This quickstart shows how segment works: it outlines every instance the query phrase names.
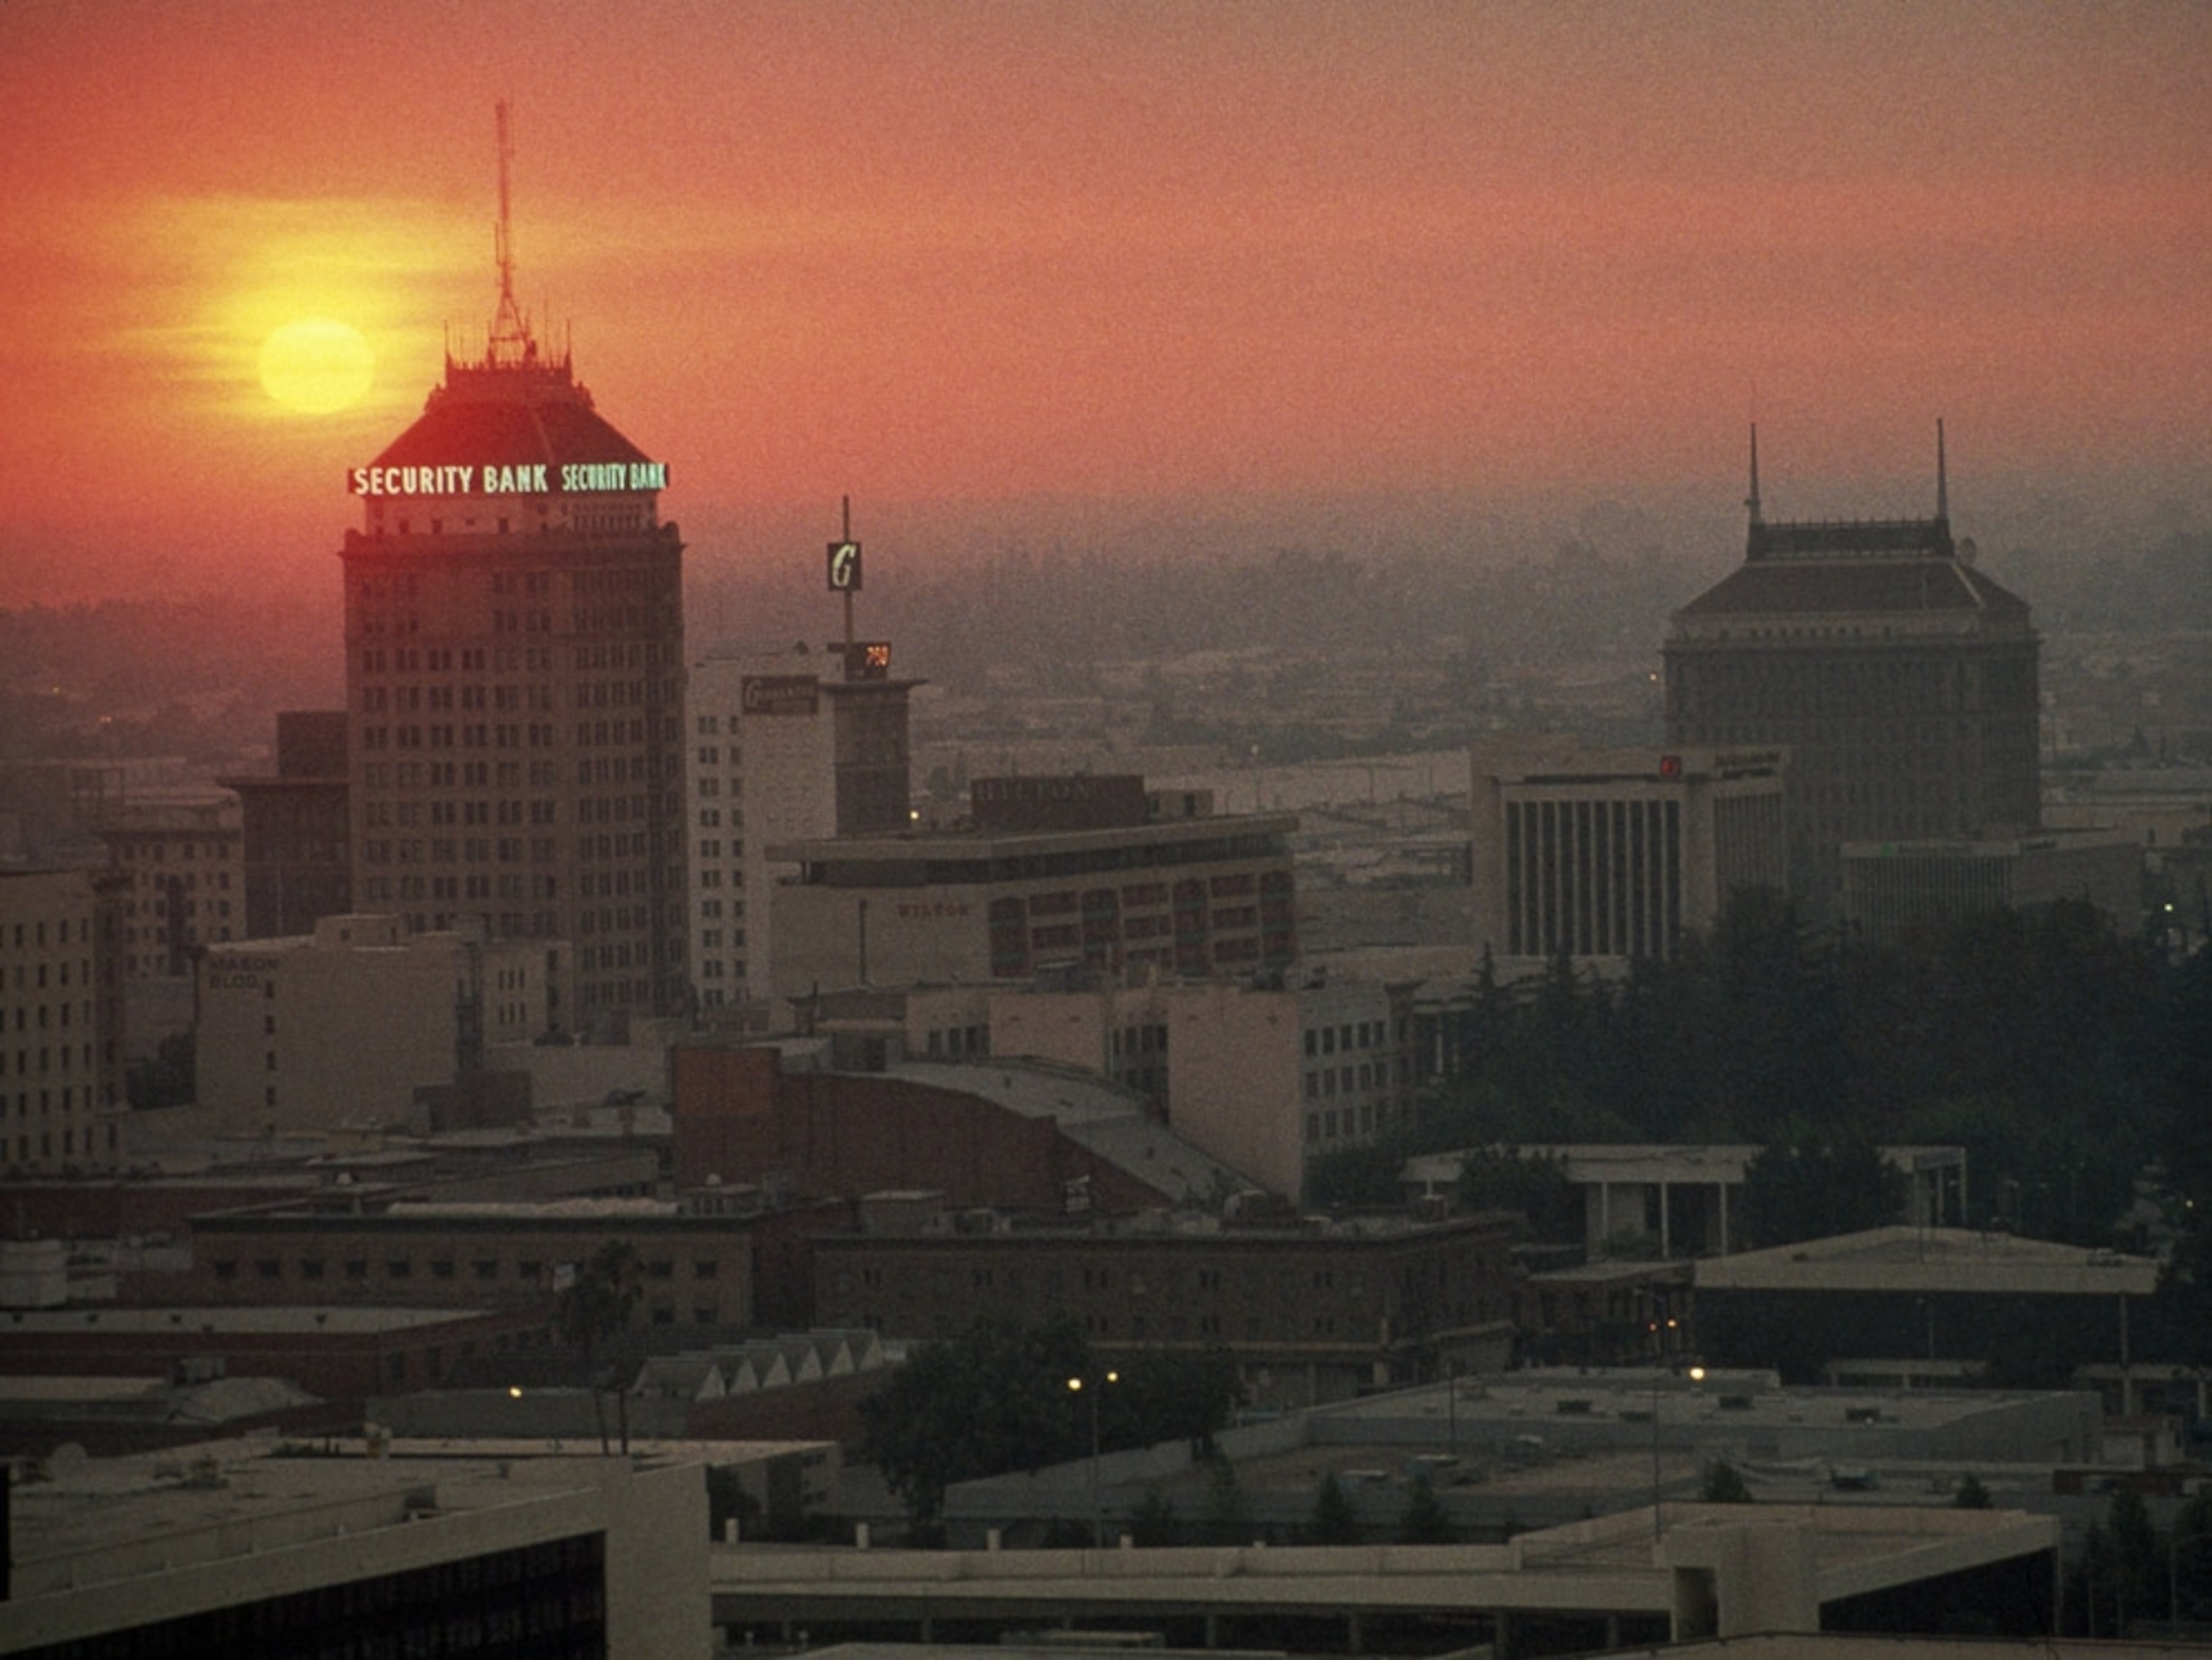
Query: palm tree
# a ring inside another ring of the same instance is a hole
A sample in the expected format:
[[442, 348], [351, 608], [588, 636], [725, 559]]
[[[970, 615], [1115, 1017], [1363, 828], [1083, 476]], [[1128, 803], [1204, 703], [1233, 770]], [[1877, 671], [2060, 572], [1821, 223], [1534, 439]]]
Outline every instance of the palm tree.
[[[556, 1326], [564, 1342], [582, 1349], [592, 1391], [594, 1416], [604, 1455], [611, 1450], [605, 1416], [603, 1386], [597, 1360], [600, 1343], [619, 1334], [627, 1325], [638, 1299], [639, 1259], [634, 1247], [626, 1240], [610, 1239], [586, 1261], [578, 1265], [574, 1279], [560, 1294], [556, 1309]], [[627, 1452], [626, 1402], [623, 1417], [623, 1450]]]

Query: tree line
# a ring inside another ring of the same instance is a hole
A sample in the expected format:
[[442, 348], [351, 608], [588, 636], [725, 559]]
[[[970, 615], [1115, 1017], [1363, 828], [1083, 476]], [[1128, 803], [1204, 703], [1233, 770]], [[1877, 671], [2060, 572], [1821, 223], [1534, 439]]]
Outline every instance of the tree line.
[[[2077, 1244], [2144, 1250], [2173, 1240], [2175, 1293], [2195, 1292], [2212, 1195], [2212, 955], [2175, 960], [2153, 938], [2124, 934], [2090, 906], [2071, 901], [1975, 915], [1881, 945], [1807, 927], [1791, 904], [1767, 892], [1739, 894], [1710, 935], [1690, 936], [1670, 960], [1634, 962], [1624, 978], [1603, 979], [1561, 958], [1534, 981], [1508, 986], [1486, 968], [1456, 1039], [1452, 1075], [1410, 1126], [1382, 1144], [1317, 1160], [1306, 1197], [1320, 1204], [1395, 1203], [1404, 1160], [1420, 1152], [1565, 1142], [1750, 1143], [1765, 1149], [1747, 1180], [1743, 1224], [1753, 1244], [1778, 1244], [1888, 1220], [1900, 1196], [1874, 1149], [1911, 1143], [1964, 1146], [1970, 1184], [1960, 1224]], [[1471, 1161], [1462, 1198], [1544, 1215], [1563, 1180], [1537, 1162], [1494, 1158]]]

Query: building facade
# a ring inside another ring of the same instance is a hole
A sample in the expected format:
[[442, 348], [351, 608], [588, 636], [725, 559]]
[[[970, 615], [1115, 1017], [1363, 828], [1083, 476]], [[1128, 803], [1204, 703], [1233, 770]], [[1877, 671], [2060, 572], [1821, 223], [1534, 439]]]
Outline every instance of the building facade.
[[892, 1337], [948, 1338], [987, 1316], [1029, 1324], [1073, 1319], [1102, 1356], [1226, 1348], [1237, 1360], [1252, 1403], [1267, 1409], [1310, 1405], [1456, 1370], [1502, 1370], [1509, 1356], [1516, 1276], [1510, 1253], [1513, 1218], [1487, 1214], [1432, 1224], [1351, 1221], [1326, 1225], [1176, 1227], [1159, 1218], [1110, 1228], [1032, 1228], [824, 1237], [814, 1242], [817, 1317], [828, 1324], [864, 1325]]
[[1972, 544], [1954, 540], [1942, 476], [1939, 427], [1938, 502], [1933, 518], [1870, 521], [1769, 523], [1761, 517], [1754, 437], [1747, 555], [1739, 568], [1674, 615], [1664, 649], [1668, 744], [1774, 748], [1789, 752], [1793, 883], [1817, 916], [1832, 916], [1843, 842], [2019, 833], [2039, 823], [2039, 644], [2026, 603], [1975, 567]]
[[[768, 855], [798, 868], [772, 894], [778, 950], [769, 971], [773, 995], [789, 998], [854, 984], [1026, 982], [1041, 971], [1067, 969], [1138, 975], [1250, 974], [1284, 967], [1297, 960], [1295, 881], [1288, 840], [1298, 821], [1291, 815], [1212, 815], [1207, 801], [1148, 797], [1138, 781], [1076, 778], [976, 781], [979, 805], [996, 786], [1022, 786], [995, 810], [980, 812], [972, 827], [894, 835], [854, 835], [769, 847]], [[1051, 809], [1080, 795], [1091, 805], [1077, 814]]]
[[126, 879], [112, 873], [82, 869], [40, 872], [0, 869], [0, 1166], [17, 1174], [115, 1167], [124, 1161], [121, 1127], [127, 1107], [125, 1093], [123, 962]]
[[1542, 754], [1479, 754], [1474, 762], [1473, 795], [1475, 943], [1495, 959], [1664, 960], [1674, 956], [1686, 932], [1710, 932], [1734, 891], [1762, 887], [1783, 892], [1789, 883], [1784, 755], [1778, 750], [1698, 748], [1676, 752], [1559, 750]]
[[276, 772], [273, 776], [226, 775], [217, 781], [239, 797], [242, 816], [244, 927], [235, 938], [269, 938], [311, 933], [321, 918], [351, 912], [346, 714], [343, 711], [293, 711], [276, 715]]
[[558, 947], [529, 939], [487, 939], [473, 919], [465, 930], [415, 934], [399, 916], [326, 917], [312, 936], [221, 945], [204, 953], [199, 966], [197, 1061], [199, 1104], [234, 1127], [307, 1129], [407, 1122], [419, 1092], [481, 1069], [488, 1046], [532, 1043], [556, 1026], [561, 973]]
[[105, 821], [101, 832], [112, 866], [128, 875], [131, 891], [124, 904], [124, 966], [126, 976], [137, 981], [188, 978], [199, 948], [245, 936], [246, 912], [240, 813], [236, 803], [227, 797], [139, 803], [118, 810]]
[[1885, 942], [1982, 912], [2075, 900], [2087, 904], [2106, 916], [2123, 936], [2138, 930], [2143, 920], [2145, 848], [2126, 831], [2083, 831], [1996, 839], [1850, 843], [1841, 849], [1841, 918], [1858, 937]]
[[908, 827], [908, 682], [860, 676], [839, 648], [811, 652], [803, 646], [781, 652], [713, 652], [691, 665], [688, 688], [690, 741], [687, 813], [692, 833], [691, 968], [702, 1012], [732, 1008], [766, 996], [774, 918], [768, 897], [776, 881], [796, 872], [797, 865], [769, 857], [769, 845], [848, 834], [894, 834]]
[[566, 355], [542, 353], [514, 307], [508, 280], [483, 358], [469, 363], [450, 358], [422, 416], [349, 479], [364, 520], [343, 542], [352, 888], [359, 910], [403, 915], [416, 930], [447, 929], [474, 918], [491, 938], [574, 943], [561, 1022], [575, 1032], [618, 1032], [632, 1014], [679, 1015], [687, 1006], [681, 540], [658, 510], [667, 472], [599, 414]]

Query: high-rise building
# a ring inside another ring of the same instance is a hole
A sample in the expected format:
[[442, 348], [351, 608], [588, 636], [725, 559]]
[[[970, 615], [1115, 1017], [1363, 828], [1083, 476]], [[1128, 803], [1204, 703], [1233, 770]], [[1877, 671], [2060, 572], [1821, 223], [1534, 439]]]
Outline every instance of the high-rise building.
[[1743, 565], [1675, 614], [1664, 649], [1668, 744], [1787, 748], [1793, 884], [1817, 917], [1833, 914], [1843, 842], [2007, 833], [2034, 827], [2039, 820], [2038, 644], [2027, 603], [1974, 566], [1972, 543], [1953, 539], [1938, 427], [1937, 511], [1929, 519], [1771, 523], [1761, 516], [1754, 431], [1747, 552]]
[[116, 1167], [124, 1160], [119, 1130], [125, 1116], [123, 913], [131, 879], [121, 871], [79, 869], [41, 871], [0, 869], [0, 1164], [17, 1172], [50, 1173]]
[[768, 845], [848, 834], [895, 834], [908, 825], [908, 694], [914, 682], [889, 678], [886, 645], [875, 641], [864, 651], [797, 647], [773, 652], [717, 651], [692, 663], [687, 683], [691, 748], [689, 787], [692, 846], [691, 960], [699, 1006], [703, 1011], [731, 1008], [766, 997], [773, 921], [768, 898], [774, 881], [797, 873], [796, 863], [770, 860]]
[[[418, 932], [479, 918], [490, 937], [570, 941], [574, 998], [562, 1021], [570, 1030], [615, 1029], [631, 1013], [679, 1014], [686, 1006], [681, 540], [657, 506], [668, 472], [599, 414], [566, 354], [542, 350], [515, 304], [504, 213], [499, 234], [500, 299], [482, 359], [447, 361], [422, 415], [349, 481], [365, 518], [343, 545], [353, 900], [359, 912], [401, 913]], [[502, 109], [501, 203], [507, 197]]]

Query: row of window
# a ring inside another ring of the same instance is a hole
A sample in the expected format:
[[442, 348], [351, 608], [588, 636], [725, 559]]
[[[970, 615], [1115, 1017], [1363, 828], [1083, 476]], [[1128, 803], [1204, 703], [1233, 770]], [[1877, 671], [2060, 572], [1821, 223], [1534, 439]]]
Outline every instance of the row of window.
[[[540, 1258], [518, 1258], [509, 1263], [498, 1257], [476, 1257], [465, 1263], [454, 1257], [426, 1258], [421, 1264], [425, 1279], [450, 1281], [465, 1276], [476, 1282], [487, 1283], [509, 1279], [533, 1285], [548, 1281], [547, 1263]], [[331, 1260], [319, 1256], [301, 1256], [289, 1261], [276, 1254], [254, 1257], [251, 1263], [256, 1279], [277, 1282], [289, 1277], [313, 1282], [336, 1276], [357, 1282], [370, 1278], [372, 1260], [365, 1256], [338, 1258], [333, 1275]], [[382, 1278], [387, 1281], [414, 1279], [418, 1264], [415, 1257], [393, 1256], [381, 1259]], [[654, 1258], [642, 1263], [641, 1270], [648, 1281], [670, 1281], [678, 1277], [678, 1264], [672, 1258]], [[211, 1276], [218, 1282], [233, 1283], [240, 1278], [243, 1262], [237, 1257], [211, 1258]], [[697, 1282], [720, 1279], [720, 1260], [702, 1257], [690, 1261], [690, 1278]], [[572, 1264], [556, 1264], [555, 1272]]]
[[112, 840], [120, 860], [125, 863], [166, 863], [171, 845], [179, 847], [178, 858], [182, 862], [193, 862], [203, 857], [210, 861], [234, 862], [240, 857], [240, 842], [236, 839], [205, 843], [204, 855], [200, 843], [187, 841], [179, 844], [168, 841], [116, 837]]

